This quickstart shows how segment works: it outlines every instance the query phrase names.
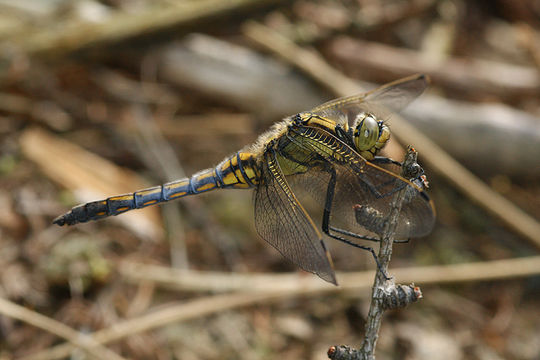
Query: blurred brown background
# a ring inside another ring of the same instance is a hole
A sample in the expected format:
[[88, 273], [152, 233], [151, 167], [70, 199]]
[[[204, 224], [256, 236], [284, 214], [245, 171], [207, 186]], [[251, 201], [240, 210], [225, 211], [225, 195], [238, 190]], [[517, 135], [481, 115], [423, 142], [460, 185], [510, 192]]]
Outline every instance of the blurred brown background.
[[[359, 346], [367, 310], [370, 278], [357, 289], [338, 273], [342, 288], [334, 288], [309, 274], [279, 277], [279, 273], [298, 271], [258, 237], [254, 229], [251, 191], [218, 191], [97, 222], [66, 228], [53, 227], [51, 220], [77, 204], [180, 178], [211, 166], [251, 142], [277, 120], [336, 97], [328, 88], [260, 44], [253, 20], [265, 26], [261, 32], [276, 33], [306, 49], [317, 51], [334, 69], [365, 84], [365, 89], [415, 73], [427, 73], [433, 81], [429, 90], [403, 113], [407, 120], [488, 185], [527, 213], [533, 229], [540, 213], [540, 1], [381, 0], [299, 1], [241, 0], [159, 1], [139, 0], [0, 0], [0, 298], [20, 305], [52, 319], [83, 333], [104, 330], [97, 338], [118, 355], [130, 359], [325, 359], [328, 346], [344, 343]], [[485, 262], [495, 273], [471, 271], [455, 280], [452, 271], [435, 273], [432, 279], [410, 278], [422, 287], [425, 299], [406, 309], [385, 314], [376, 354], [389, 359], [540, 359], [540, 261], [516, 262], [509, 280], [488, 261], [536, 256], [540, 247], [539, 235], [524, 236], [514, 215], [498, 217], [453, 184], [469, 187], [469, 183], [424, 164], [438, 213], [437, 224], [431, 236], [395, 246], [392, 269]], [[85, 353], [65, 346], [55, 355], [50, 350], [65, 342], [59, 329], [47, 331], [5, 315], [0, 315], [0, 359], [91, 358]], [[358, 272], [375, 268], [370, 254], [337, 243], [329, 244], [338, 272]], [[283, 290], [289, 284], [314, 284], [316, 290]], [[403, 151], [395, 140], [387, 152], [399, 160]], [[123, 323], [124, 336], [115, 337], [109, 327]], [[9, 309], [2, 301], [1, 312], [8, 315]]]

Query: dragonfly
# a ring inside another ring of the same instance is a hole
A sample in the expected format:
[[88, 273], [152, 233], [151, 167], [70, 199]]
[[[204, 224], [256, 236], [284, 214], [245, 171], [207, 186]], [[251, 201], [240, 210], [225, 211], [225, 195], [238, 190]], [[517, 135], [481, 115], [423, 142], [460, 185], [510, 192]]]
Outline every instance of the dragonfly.
[[[390, 138], [390, 130], [387, 123], [392, 114], [400, 111], [421, 94], [427, 86], [428, 80], [425, 75], [414, 75], [387, 84], [366, 93], [332, 100], [307, 111], [290, 116], [275, 124], [252, 144], [226, 158], [215, 167], [200, 171], [192, 176], [153, 187], [76, 206], [53, 221], [57, 225], [71, 225], [121, 214], [128, 211], [218, 189], [254, 189], [254, 219], [257, 233], [289, 260], [304, 270], [315, 274], [324, 280], [337, 285], [333, 264], [325, 239], [334, 239], [371, 252], [378, 264], [373, 248], [361, 244], [359, 240], [380, 241], [381, 227], [369, 223], [381, 224], [381, 215], [389, 212], [392, 197], [397, 191], [406, 190], [408, 195], [402, 206], [396, 229], [396, 239], [426, 236], [434, 227], [435, 207], [420, 179], [406, 179], [397, 174], [400, 162], [378, 155]], [[322, 220], [318, 226], [299, 200], [308, 195], [322, 211]], [[370, 216], [377, 219], [370, 222]], [[359, 205], [364, 211], [358, 211]]]

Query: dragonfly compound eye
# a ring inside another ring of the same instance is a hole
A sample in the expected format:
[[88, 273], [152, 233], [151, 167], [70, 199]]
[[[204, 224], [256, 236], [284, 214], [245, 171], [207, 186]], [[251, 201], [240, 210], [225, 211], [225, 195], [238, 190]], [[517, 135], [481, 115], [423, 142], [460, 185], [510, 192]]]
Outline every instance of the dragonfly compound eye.
[[379, 135], [379, 125], [375, 117], [370, 114], [362, 113], [357, 116], [355, 122], [356, 124], [354, 134], [354, 142], [357, 148], [360, 152], [369, 150], [374, 147], [378, 139]]

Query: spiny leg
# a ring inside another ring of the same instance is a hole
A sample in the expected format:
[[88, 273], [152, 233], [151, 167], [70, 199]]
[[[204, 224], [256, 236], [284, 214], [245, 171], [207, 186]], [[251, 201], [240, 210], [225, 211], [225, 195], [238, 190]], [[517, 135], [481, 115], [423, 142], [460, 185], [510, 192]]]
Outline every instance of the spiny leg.
[[[390, 164], [395, 165], [402, 168], [403, 164], [402, 163], [390, 158], [382, 156], [376, 156], [370, 161], [373, 163], [377, 165], [386, 165]], [[424, 171], [422, 167], [416, 163], [415, 162], [416, 167], [410, 171], [414, 174], [412, 179], [409, 180], [413, 181], [416, 180], [420, 180], [423, 175], [424, 175]]]
[[[353, 232], [331, 226], [329, 226], [329, 230], [345, 235], [353, 237], [362, 240], [370, 241], [375, 242], [380, 242], [380, 238], [371, 237], [364, 235], [357, 234]], [[409, 239], [399, 239], [392, 241], [395, 243], [407, 243], [411, 240]]]
[[[334, 227], [329, 225], [329, 221], [331, 208], [332, 205], [331, 202], [333, 198], [334, 189], [332, 189], [330, 204], [328, 203], [329, 199], [328, 200], [329, 194], [327, 190], [327, 197], [325, 207], [325, 213], [323, 219], [323, 231], [327, 226], [327, 229], [343, 235], [349, 236], [357, 239], [375, 242], [380, 242], [379, 238], [362, 235], [346, 230]], [[336, 175], [335, 171], [332, 167], [331, 174], [331, 182], [333, 178], [335, 188]], [[410, 239], [404, 240], [394, 240], [394, 243], [408, 243]], [[388, 160], [388, 162], [396, 163], [401, 164], [389, 158], [378, 157]], [[326, 208], [329, 208], [327, 216], [326, 212]]]
[[387, 164], [391, 164], [396, 165], [400, 167], [402, 166], [402, 163], [400, 162], [387, 157], [381, 156], [376, 156], [370, 161], [373, 163], [379, 165]]
[[[380, 272], [382, 273], [386, 280], [390, 280], [390, 279], [382, 268], [377, 256], [374, 250], [370, 247], [357, 244], [349, 240], [331, 233], [329, 224], [330, 218], [333, 199], [335, 190], [336, 180], [337, 175], [335, 169], [330, 166], [329, 171], [331, 176], [328, 185], [326, 197], [325, 206], [323, 214], [322, 227], [323, 232], [332, 238], [345, 243], [354, 247], [369, 251], [372, 255]], [[364, 239], [361, 235], [355, 234], [354, 233], [354, 237]]]

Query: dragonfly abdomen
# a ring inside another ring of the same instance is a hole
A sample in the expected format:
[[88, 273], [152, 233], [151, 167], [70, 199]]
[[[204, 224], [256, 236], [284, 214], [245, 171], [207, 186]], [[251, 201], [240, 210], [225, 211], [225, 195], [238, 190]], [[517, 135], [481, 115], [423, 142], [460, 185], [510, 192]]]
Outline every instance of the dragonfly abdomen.
[[214, 168], [204, 170], [190, 177], [178, 180], [161, 185], [136, 191], [132, 193], [110, 197], [106, 199], [91, 202], [74, 207], [68, 212], [56, 218], [53, 222], [58, 225], [72, 225], [111, 216], [115, 216], [134, 209], [138, 209], [183, 197], [221, 188], [239, 188], [244, 189], [256, 186], [259, 182], [259, 172], [256, 167], [255, 154], [240, 152], [226, 159]]

